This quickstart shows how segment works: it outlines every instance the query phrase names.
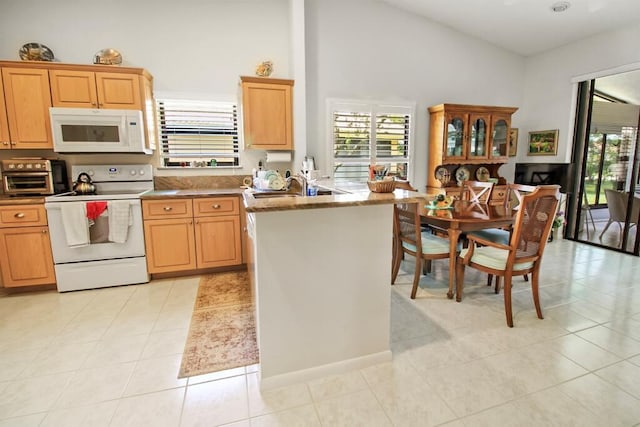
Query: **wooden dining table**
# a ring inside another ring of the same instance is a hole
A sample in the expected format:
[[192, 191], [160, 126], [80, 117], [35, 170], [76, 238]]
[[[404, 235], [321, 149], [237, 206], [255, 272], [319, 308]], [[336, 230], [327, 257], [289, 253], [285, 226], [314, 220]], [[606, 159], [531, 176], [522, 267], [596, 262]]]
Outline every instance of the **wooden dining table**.
[[[456, 259], [458, 252], [458, 243], [463, 232], [473, 231], [491, 228], [498, 228], [511, 227], [515, 219], [515, 212], [503, 205], [492, 205], [460, 200], [455, 200], [449, 209], [433, 209], [428, 205], [420, 205], [419, 210], [422, 224], [447, 233], [450, 242], [449, 267], [449, 289], [447, 295], [449, 299], [453, 299], [455, 282]], [[460, 301], [460, 296], [456, 296], [457, 301]]]

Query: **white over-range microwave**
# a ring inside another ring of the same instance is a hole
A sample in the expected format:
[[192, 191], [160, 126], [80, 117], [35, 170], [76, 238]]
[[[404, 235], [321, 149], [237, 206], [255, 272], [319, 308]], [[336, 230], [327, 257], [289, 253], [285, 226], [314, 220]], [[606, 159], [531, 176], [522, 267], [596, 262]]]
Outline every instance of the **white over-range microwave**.
[[146, 146], [142, 111], [136, 110], [98, 109], [50, 107], [50, 113], [54, 151], [62, 153], [135, 153], [152, 154], [152, 150]]

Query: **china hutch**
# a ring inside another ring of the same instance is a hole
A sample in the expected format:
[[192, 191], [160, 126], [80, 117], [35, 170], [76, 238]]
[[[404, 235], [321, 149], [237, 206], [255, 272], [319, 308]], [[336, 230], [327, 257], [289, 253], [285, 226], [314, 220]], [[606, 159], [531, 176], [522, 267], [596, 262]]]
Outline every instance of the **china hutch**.
[[428, 170], [427, 177], [427, 190], [444, 189], [448, 195], [460, 196], [460, 184], [462, 180], [495, 181], [496, 185], [490, 203], [501, 203], [505, 193], [506, 180], [499, 175], [498, 170], [500, 166], [508, 161], [508, 148], [512, 114], [518, 110], [514, 107], [449, 104], [442, 104], [429, 107], [430, 119]]

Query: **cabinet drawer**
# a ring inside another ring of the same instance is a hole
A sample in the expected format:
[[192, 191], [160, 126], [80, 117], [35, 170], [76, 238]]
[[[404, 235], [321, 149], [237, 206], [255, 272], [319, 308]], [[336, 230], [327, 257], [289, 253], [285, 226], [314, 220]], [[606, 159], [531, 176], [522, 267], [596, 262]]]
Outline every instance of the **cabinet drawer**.
[[0, 206], [0, 227], [33, 226], [40, 226], [47, 225], [46, 211], [43, 205], [13, 205], [9, 206]]
[[197, 217], [207, 216], [230, 215], [239, 214], [239, 197], [214, 197], [212, 198], [198, 198], [193, 200], [194, 208], [194, 216]]
[[192, 207], [192, 199], [163, 199], [159, 200], [142, 200], [143, 216], [144, 219], [158, 219], [181, 218], [187, 218], [192, 217], [193, 210]]

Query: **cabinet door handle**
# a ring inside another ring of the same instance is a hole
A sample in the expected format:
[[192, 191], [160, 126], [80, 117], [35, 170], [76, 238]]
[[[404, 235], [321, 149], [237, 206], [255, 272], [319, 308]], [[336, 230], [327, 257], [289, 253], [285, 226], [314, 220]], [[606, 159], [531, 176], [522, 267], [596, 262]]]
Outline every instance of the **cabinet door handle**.
[[172, 210], [172, 207], [170, 206], [166, 206], [162, 209], [166, 212], [168, 212]]
[[42, 232], [43, 234], [47, 234], [47, 230], [45, 229], [43, 229]]
[[10, 145], [10, 142], [6, 141], [3, 141], [2, 144], [5, 145]]
[[212, 208], [215, 209], [220, 209], [221, 207], [221, 205], [217, 204], [212, 205]]
[[19, 212], [15, 214], [14, 217], [17, 218], [24, 218], [25, 216], [25, 214], [21, 212]]

